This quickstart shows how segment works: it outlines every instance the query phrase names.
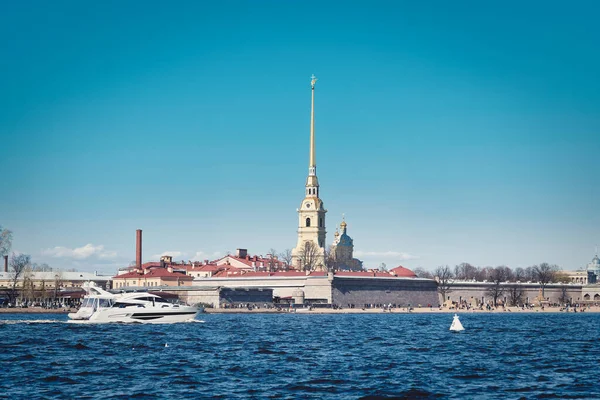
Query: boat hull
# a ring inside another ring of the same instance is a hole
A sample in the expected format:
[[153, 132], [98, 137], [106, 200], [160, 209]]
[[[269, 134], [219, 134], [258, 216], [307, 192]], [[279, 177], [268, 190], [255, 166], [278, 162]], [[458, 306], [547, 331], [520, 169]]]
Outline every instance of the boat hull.
[[196, 307], [180, 307], [176, 309], [151, 310], [142, 308], [128, 309], [113, 308], [103, 309], [96, 311], [88, 319], [81, 319], [73, 318], [68, 322], [77, 323], [168, 323], [172, 323], [187, 322], [195, 319], [198, 313], [202, 311]]

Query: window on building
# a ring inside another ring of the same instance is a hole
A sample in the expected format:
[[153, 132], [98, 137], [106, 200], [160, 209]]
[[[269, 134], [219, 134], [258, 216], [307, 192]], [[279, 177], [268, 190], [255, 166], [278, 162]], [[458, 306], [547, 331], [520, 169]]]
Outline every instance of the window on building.
[[319, 218], [319, 227], [323, 227], [323, 218]]
[[311, 223], [310, 218], [306, 218], [306, 227], [310, 227], [311, 225]]

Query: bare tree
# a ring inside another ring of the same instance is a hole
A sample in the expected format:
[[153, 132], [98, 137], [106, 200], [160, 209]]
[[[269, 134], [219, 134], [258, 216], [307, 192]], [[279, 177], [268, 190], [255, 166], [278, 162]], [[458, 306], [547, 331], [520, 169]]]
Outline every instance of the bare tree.
[[545, 288], [547, 284], [553, 282], [559, 269], [557, 265], [551, 265], [547, 263], [541, 263], [540, 265], [536, 265], [532, 267], [533, 274], [536, 281], [539, 283], [542, 290], [542, 297], [546, 298], [545, 297]]
[[561, 272], [557, 272], [554, 278], [554, 282], [559, 283], [570, 283], [571, 281], [571, 280], [567, 274]]
[[500, 266], [491, 270], [487, 279], [493, 283], [486, 290], [486, 294], [493, 299], [494, 308], [497, 304], [498, 298], [500, 298], [504, 292], [504, 288], [501, 284], [507, 280], [510, 270], [509, 268], [504, 266]]
[[22, 275], [22, 282], [20, 294], [21, 303], [27, 305], [28, 305], [30, 301], [34, 298], [35, 292], [32, 267], [28, 265]]
[[54, 300], [56, 301], [59, 292], [62, 285], [63, 279], [62, 272], [60, 271], [56, 271], [54, 275]]
[[525, 268], [525, 275], [526, 281], [530, 281], [532, 282], [536, 280], [534, 272], [534, 267], [532, 266]]
[[337, 271], [338, 267], [338, 263], [336, 257], [335, 250], [334, 246], [330, 246], [325, 249], [325, 263], [328, 272], [333, 272]]
[[292, 254], [292, 250], [290, 249], [285, 249], [279, 256], [280, 258], [283, 262], [285, 264], [284, 267], [287, 270], [289, 270], [293, 259]]
[[447, 265], [445, 266], [440, 266], [436, 268], [435, 274], [435, 278], [437, 282], [438, 286], [437, 288], [442, 298], [442, 305], [447, 299], [447, 294], [451, 292], [450, 280], [454, 277], [450, 267]]
[[413, 270], [417, 277], [422, 278], [432, 279], [434, 278], [432, 273], [423, 269], [424, 268], [419, 267]]
[[47, 297], [46, 285], [46, 281], [43, 279], [42, 278], [40, 285], [39, 294], [40, 292], [40, 298], [41, 298], [44, 303]]
[[13, 253], [10, 262], [10, 269], [9, 273], [10, 281], [10, 286], [7, 292], [8, 298], [10, 303], [15, 304], [17, 297], [18, 292], [17, 285], [19, 281], [31, 263], [31, 258], [29, 255], [21, 254], [17, 255]]
[[319, 249], [317, 245], [312, 241], [309, 240], [304, 242], [304, 245], [298, 256], [300, 260], [300, 266], [303, 271], [314, 271], [317, 264], [319, 257]]
[[0, 256], [3, 256], [8, 254], [11, 248], [12, 242], [12, 233], [10, 230], [3, 228], [1, 224], [0, 227]]
[[278, 262], [277, 253], [275, 249], [271, 248], [268, 255], [267, 256], [267, 267], [268, 272], [273, 272], [277, 270], [278, 268]]
[[512, 306], [518, 306], [522, 304], [523, 302], [523, 297], [524, 293], [523, 290], [519, 284], [510, 285], [507, 289], [509, 304]]
[[559, 302], [562, 304], [566, 305], [571, 303], [571, 299], [569, 295], [568, 294], [568, 287], [564, 284], [562, 285], [561, 286], [561, 294], [559, 298]]
[[468, 263], [462, 263], [454, 267], [455, 271], [454, 274], [456, 279], [463, 280], [471, 280], [476, 279], [478, 273], [478, 269], [472, 265]]
[[492, 272], [493, 268], [494, 267], [485, 266], [487, 267], [479, 267], [477, 270], [477, 281], [487, 281]]
[[514, 273], [514, 277], [515, 281], [521, 282], [525, 282], [529, 280], [527, 277], [526, 270], [520, 267], [519, 267], [515, 269]]

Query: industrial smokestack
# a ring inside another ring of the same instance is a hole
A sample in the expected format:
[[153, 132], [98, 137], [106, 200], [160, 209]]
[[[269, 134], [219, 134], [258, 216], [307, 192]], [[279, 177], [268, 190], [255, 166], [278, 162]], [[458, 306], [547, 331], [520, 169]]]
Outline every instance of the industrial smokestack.
[[136, 233], [136, 267], [137, 269], [141, 269], [142, 263], [142, 230], [137, 228]]
[[4, 272], [8, 273], [8, 255], [4, 255]]

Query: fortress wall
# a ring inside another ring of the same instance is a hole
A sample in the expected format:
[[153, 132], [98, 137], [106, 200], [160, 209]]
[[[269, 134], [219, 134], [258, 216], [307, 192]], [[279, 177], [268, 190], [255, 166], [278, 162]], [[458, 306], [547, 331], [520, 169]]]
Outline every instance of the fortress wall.
[[[486, 293], [487, 289], [492, 286], [490, 283], [478, 282], [472, 283], [454, 283], [450, 285], [450, 292], [446, 294], [446, 298], [454, 302], [458, 302], [462, 300], [471, 303], [471, 299], [476, 299], [480, 304], [483, 300], [483, 304], [493, 301], [493, 297]], [[519, 286], [523, 292], [522, 299], [530, 304], [537, 303], [537, 299], [540, 293], [540, 286], [537, 284], [520, 284]], [[551, 303], [560, 303], [559, 299], [562, 295], [563, 285], [547, 285], [544, 291], [544, 297]], [[567, 296], [575, 303], [582, 300], [582, 289], [581, 285], [566, 285], [567, 291]], [[508, 292], [508, 288], [515, 285], [506, 284], [501, 286], [506, 289], [500, 297], [500, 300], [509, 302], [510, 296]]]
[[351, 303], [360, 308], [366, 304], [395, 304], [401, 306], [426, 306], [429, 304], [436, 307], [439, 303], [436, 282], [432, 280], [424, 280], [402, 279], [394, 278], [390, 279], [380, 278], [355, 278], [335, 277], [332, 284], [332, 303], [344, 307]]

